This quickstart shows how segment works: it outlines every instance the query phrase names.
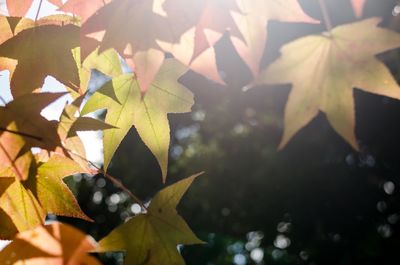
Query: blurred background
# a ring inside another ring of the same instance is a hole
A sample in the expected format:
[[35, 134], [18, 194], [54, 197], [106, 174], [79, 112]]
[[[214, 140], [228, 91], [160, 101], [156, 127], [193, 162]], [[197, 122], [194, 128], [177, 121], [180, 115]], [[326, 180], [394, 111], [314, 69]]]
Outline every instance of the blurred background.
[[[357, 122], [356, 132], [362, 150], [358, 154], [336, 134], [322, 113], [294, 137], [284, 150], [277, 150], [283, 128], [283, 111], [291, 86], [261, 87], [250, 88], [246, 86], [251, 79], [249, 71], [234, 50], [228, 38], [223, 38], [217, 45], [219, 69], [228, 86], [219, 86], [190, 71], [179, 80], [195, 93], [196, 102], [191, 114], [170, 115], [172, 136], [168, 184], [201, 171], [207, 172], [197, 179], [181, 202], [178, 210], [199, 237], [208, 244], [197, 246], [182, 246], [180, 249], [188, 265], [243, 265], [248, 264], [295, 265], [400, 264], [400, 102], [395, 100], [355, 90]], [[78, 175], [69, 178], [67, 182], [76, 195], [82, 208], [96, 223], [89, 223], [75, 219], [59, 218], [91, 234], [96, 239], [100, 239], [141, 209], [128, 196], [99, 175], [94, 177]], [[110, 167], [110, 174], [119, 178], [134, 193], [146, 201], [163, 187], [159, 165], [133, 128], [118, 150]], [[295, 24], [272, 22], [268, 24], [269, 36], [263, 66], [267, 65], [277, 58], [282, 44], [309, 34], [317, 34], [325, 30], [323, 25]], [[367, 0], [364, 17], [379, 16], [384, 18], [382, 26], [400, 31], [400, 3], [394, 0]], [[326, 0], [333, 23], [336, 25], [356, 21], [349, 0]], [[379, 55], [399, 81], [400, 75], [400, 53], [396, 50]], [[307, 13], [317, 19], [322, 19], [317, 0], [300, 1]], [[123, 253], [110, 253], [99, 256], [106, 265], [122, 264]], [[97, 72], [93, 72], [92, 87], [93, 91], [108, 79]]]

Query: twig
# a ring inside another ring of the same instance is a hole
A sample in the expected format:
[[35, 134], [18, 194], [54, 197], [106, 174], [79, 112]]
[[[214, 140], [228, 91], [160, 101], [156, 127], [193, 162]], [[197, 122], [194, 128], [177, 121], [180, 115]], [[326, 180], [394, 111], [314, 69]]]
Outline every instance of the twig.
[[63, 147], [66, 151], [78, 157], [88, 163], [95, 168], [96, 168], [97, 171], [103, 175], [116, 186], [121, 189], [129, 195], [136, 203], [140, 205], [143, 210], [147, 211], [147, 207], [145, 205], [142, 200], [141, 200], [135, 195], [127, 188], [124, 185], [121, 181], [111, 175], [100, 168], [91, 161], [80, 155], [64, 147]]
[[92, 166], [96, 167], [96, 169], [109, 180], [116, 186], [121, 189], [129, 195], [135, 202], [139, 204], [142, 208], [143, 209], [147, 211], [147, 207], [145, 205], [142, 200], [141, 200], [135, 195], [127, 188], [125, 187], [121, 181], [114, 177], [109, 174], [103, 170], [98, 168], [93, 163], [89, 161], [89, 162]]
[[43, 0], [40, 0], [37, 12], [35, 18], [35, 22], [36, 22], [39, 16], [40, 11], [42, 6]]
[[332, 29], [332, 24], [327, 7], [325, 1], [326, 0], [318, 0], [322, 14], [327, 31], [330, 32]]

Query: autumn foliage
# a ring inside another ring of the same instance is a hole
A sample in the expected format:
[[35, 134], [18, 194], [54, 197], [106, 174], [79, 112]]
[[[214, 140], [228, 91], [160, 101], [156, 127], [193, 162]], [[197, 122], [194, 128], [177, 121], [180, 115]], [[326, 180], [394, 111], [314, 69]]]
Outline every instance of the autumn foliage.
[[[160, 181], [165, 182], [168, 174], [168, 159], [170, 140], [170, 127], [168, 119], [169, 114], [190, 112], [195, 100], [192, 92], [177, 80], [186, 72], [191, 70], [217, 83], [224, 84], [217, 65], [215, 45], [226, 33], [236, 52], [249, 68], [253, 78], [249, 86], [276, 84], [291, 84], [292, 88], [285, 107], [284, 130], [280, 148], [290, 144], [290, 139], [320, 112], [324, 113], [333, 129], [356, 150], [358, 149], [353, 92], [355, 88], [400, 100], [400, 88], [389, 70], [375, 55], [400, 47], [400, 35], [393, 31], [379, 27], [380, 18], [371, 18], [331, 28], [329, 20], [324, 21], [328, 30], [318, 35], [305, 36], [283, 46], [280, 58], [262, 70], [261, 64], [268, 38], [267, 24], [271, 22], [316, 24], [320, 22], [306, 14], [297, 0], [112, 0], [72, 0], [64, 1], [46, 0], [65, 13], [32, 19], [25, 17], [32, 4], [32, 0], [7, 0], [8, 16], [0, 16], [0, 69], [9, 71], [12, 100], [0, 106], [0, 239], [14, 240], [0, 254], [0, 264], [60, 264], [77, 265], [101, 264], [88, 252], [126, 252], [125, 264], [185, 264], [176, 247], [180, 244], [202, 244], [176, 210], [177, 205], [186, 191], [198, 175], [182, 180], [159, 191], [148, 204], [142, 202], [107, 171], [114, 155], [130, 129], [134, 127], [160, 166]], [[74, 228], [61, 223], [45, 224], [47, 214], [78, 218], [91, 222], [91, 218], [84, 213], [63, 179], [74, 174], [101, 174], [132, 196], [141, 207], [141, 213], [115, 229], [98, 243]], [[101, 169], [88, 160], [82, 141], [76, 132], [103, 130], [104, 165]], [[41, 110], [67, 94], [74, 100], [66, 105], [58, 121], [49, 121], [41, 116]], [[88, 89], [91, 73], [95, 69], [111, 79], [93, 94]], [[52, 76], [65, 86], [65, 93], [42, 92], [41, 88], [47, 76]], [[361, 17], [365, 0], [350, 0], [357, 18]], [[101, 109], [106, 110], [104, 121], [87, 115]], [[326, 12], [326, 7], [321, 0], [321, 6]]]

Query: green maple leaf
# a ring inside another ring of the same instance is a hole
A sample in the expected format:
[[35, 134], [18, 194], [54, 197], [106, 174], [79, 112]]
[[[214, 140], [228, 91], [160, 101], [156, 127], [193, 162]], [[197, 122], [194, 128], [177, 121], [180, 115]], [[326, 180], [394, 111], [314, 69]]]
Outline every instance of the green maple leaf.
[[196, 237], [183, 219], [176, 213], [176, 207], [184, 194], [193, 181], [199, 175], [195, 175], [165, 188], [156, 194], [145, 214], [139, 214], [115, 229], [108, 235], [99, 242], [99, 247], [98, 252], [105, 252], [126, 251], [125, 264], [134, 265], [153, 265], [166, 264], [183, 265], [184, 261], [177, 249], [178, 244], [199, 244], [204, 243]]
[[45, 217], [45, 213], [37, 200], [30, 190], [27, 190], [19, 180], [15, 179], [13, 182], [0, 197], [0, 207], [4, 215], [6, 218], [2, 219], [1, 223], [2, 229], [0, 231], [0, 238], [9, 240], [19, 231], [23, 231], [31, 229], [44, 223]]
[[[99, 54], [98, 49], [95, 50], [87, 56], [81, 64], [81, 48], [75, 48], [72, 52], [78, 68], [79, 70], [80, 85], [79, 90], [77, 94], [78, 97], [84, 94], [87, 90], [91, 76], [92, 69], [95, 69], [106, 75], [110, 77], [115, 77], [123, 73], [120, 58], [117, 52], [113, 49], [109, 49]], [[73, 89], [69, 89], [73, 96], [75, 94]]]
[[24, 183], [27, 189], [30, 189], [38, 200], [43, 209], [48, 213], [79, 218], [91, 221], [81, 210], [77, 202], [72, 193], [63, 181], [64, 177], [83, 172], [85, 171], [75, 162], [62, 156], [52, 155], [48, 161], [44, 162], [38, 162], [36, 176], [29, 179]]
[[63, 129], [58, 131], [60, 135], [62, 140], [72, 137], [77, 136], [77, 132], [82, 131], [93, 131], [110, 129], [115, 127], [104, 122], [90, 117], [76, 116], [76, 114], [79, 114], [79, 108], [84, 96], [81, 96], [69, 105], [66, 105], [62, 114], [60, 118], [59, 129]]
[[168, 157], [168, 152], [170, 140], [170, 131], [167, 113], [182, 113], [190, 111], [193, 104], [193, 94], [187, 89], [181, 85], [176, 80], [187, 70], [185, 66], [172, 59], [168, 59], [164, 63], [155, 79], [143, 98], [137, 81], [132, 74], [126, 74], [115, 78], [107, 83], [90, 98], [82, 110], [83, 115], [99, 109], [107, 108], [107, 113], [105, 122], [118, 128], [108, 130], [104, 132], [104, 167], [107, 169], [112, 157], [122, 140], [128, 132], [131, 127], [134, 126], [142, 139], [156, 157], [160, 165], [164, 181], [167, 173]]
[[[91, 219], [86, 216], [81, 210], [74, 196], [63, 181], [63, 177], [82, 172], [86, 172], [77, 163], [65, 157], [54, 154], [48, 161], [42, 162], [36, 158], [32, 162], [28, 179], [23, 181], [19, 180], [15, 174], [1, 175], [0, 179], [14, 177], [14, 180], [2, 194], [0, 198], [0, 207], [8, 217], [8, 222], [4, 221], [0, 225], [10, 227], [15, 226], [15, 230], [24, 231], [32, 229], [37, 226], [43, 224], [47, 213], [59, 215], [79, 218], [90, 221]], [[0, 230], [0, 238], [4, 238], [8, 239], [17, 231], [4, 230]]]
[[67, 104], [64, 108], [64, 110], [61, 115], [59, 124], [58, 125], [58, 133], [61, 139], [63, 146], [58, 154], [61, 154], [70, 158], [77, 162], [84, 168], [91, 172], [90, 168], [87, 165], [91, 163], [86, 159], [86, 152], [83, 144], [80, 138], [77, 134], [78, 131], [91, 131], [104, 130], [112, 128], [116, 128], [114, 126], [107, 124], [102, 121], [88, 117], [78, 116], [80, 110], [80, 106], [84, 98], [84, 94], [74, 100], [71, 104]]
[[353, 89], [358, 88], [367, 92], [394, 98], [400, 99], [400, 88], [387, 67], [374, 56], [378, 54], [396, 48], [400, 46], [400, 37], [399, 33], [376, 27], [381, 19], [373, 18], [366, 20], [337, 27], [330, 32], [320, 35], [314, 35], [301, 38], [284, 46], [281, 51], [283, 55], [265, 70], [258, 83], [275, 84], [285, 84], [292, 83], [293, 87], [285, 108], [284, 133], [280, 146], [282, 147], [302, 128], [306, 125], [321, 111], [325, 113], [329, 122], [335, 130], [341, 136], [357, 150], [358, 146], [354, 131], [355, 125], [355, 110], [353, 94]]

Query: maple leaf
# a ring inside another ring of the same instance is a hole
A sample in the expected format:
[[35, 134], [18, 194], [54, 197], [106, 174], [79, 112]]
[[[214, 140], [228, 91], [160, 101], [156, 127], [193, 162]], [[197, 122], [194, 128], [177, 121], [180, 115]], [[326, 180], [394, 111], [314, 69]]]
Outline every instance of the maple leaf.
[[62, 139], [66, 140], [64, 139], [71, 137], [76, 136], [78, 131], [93, 131], [110, 129], [115, 127], [104, 122], [90, 117], [75, 116], [79, 112], [79, 108], [84, 96], [80, 96], [82, 97], [76, 99], [72, 104], [66, 105], [62, 114], [59, 125], [63, 128], [63, 132], [61, 134]]
[[176, 81], [187, 69], [185, 66], [173, 59], [167, 59], [144, 97], [142, 97], [138, 82], [133, 75], [129, 74], [122, 75], [113, 79], [96, 92], [87, 102], [82, 111], [82, 115], [107, 107], [107, 113], [105, 122], [118, 128], [108, 130], [104, 132], [104, 166], [107, 171], [107, 169], [112, 157], [122, 140], [128, 132], [131, 127], [134, 126], [142, 139], [156, 157], [161, 168], [164, 181], [166, 177], [168, 161], [168, 151], [170, 140], [170, 131], [167, 113], [182, 113], [190, 111], [193, 104], [193, 94], [188, 90]]
[[57, 146], [61, 146], [60, 139], [57, 133], [57, 127], [56, 122], [47, 120], [40, 115], [41, 110], [57, 99], [64, 95], [66, 93], [35, 93], [24, 95], [15, 99], [3, 107], [0, 107], [0, 128], [7, 128], [10, 123], [14, 122], [16, 127], [15, 133], [23, 137], [27, 146], [32, 147], [39, 147], [48, 150], [54, 150]]
[[168, 16], [171, 25], [185, 25], [189, 29], [182, 34], [178, 43], [166, 43], [161, 41], [157, 41], [163, 49], [173, 54], [175, 58], [179, 60], [193, 70], [219, 83], [224, 83], [221, 79], [219, 75], [216, 62], [214, 46], [228, 29], [232, 35], [242, 39], [241, 34], [232, 16], [232, 12], [240, 12], [239, 8], [235, 0], [224, 0], [220, 1], [210, 0], [193, 1], [177, 0], [168, 0], [163, 4], [163, 8]]
[[351, 1], [353, 8], [354, 11], [356, 16], [359, 17], [361, 17], [363, 12], [364, 6], [366, 2], [366, 0], [351, 0]]
[[61, 11], [68, 12], [77, 15], [81, 18], [81, 22], [83, 23], [98, 10], [102, 7], [107, 3], [111, 2], [111, 0], [93, 0], [89, 1], [85, 0], [69, 0], [63, 5], [58, 9]]
[[91, 172], [88, 167], [88, 162], [86, 159], [86, 154], [84, 146], [81, 140], [77, 134], [78, 131], [91, 131], [104, 130], [112, 128], [116, 128], [114, 126], [107, 124], [102, 121], [88, 117], [76, 116], [79, 112], [80, 106], [84, 98], [84, 95], [82, 95], [69, 105], [67, 104], [64, 109], [60, 118], [60, 121], [58, 125], [58, 133], [61, 139], [63, 146], [59, 152], [55, 151], [59, 154], [63, 154], [70, 158], [79, 163], [82, 167], [87, 169], [87, 173]]
[[[105, 31], [104, 35], [101, 39], [99, 50], [101, 52], [110, 48], [115, 48], [118, 53], [125, 59], [127, 63], [135, 72], [139, 86], [142, 92], [146, 91], [155, 77], [161, 66], [165, 57], [164, 52], [157, 42], [160, 41], [171, 43], [178, 41], [180, 33], [176, 28], [167, 30], [165, 28], [168, 23], [167, 18], [157, 13], [153, 12], [153, 5], [162, 0], [147, 1], [149, 0], [139, 0], [135, 1], [127, 0], [115, 0], [101, 8], [98, 12], [87, 20], [82, 26], [82, 35], [90, 35], [100, 32]], [[83, 42], [81, 45], [84, 49], [83, 54], [87, 54], [87, 43]], [[130, 30], [125, 30], [127, 24]]]
[[307, 124], [321, 111], [325, 113], [329, 122], [335, 130], [341, 136], [357, 150], [358, 146], [354, 132], [355, 122], [355, 110], [353, 94], [353, 88], [358, 88], [367, 92], [394, 98], [400, 99], [400, 88], [388, 69], [374, 55], [396, 48], [400, 46], [400, 35], [392, 31], [377, 27], [381, 19], [373, 18], [359, 22], [336, 27], [329, 33], [304, 37], [286, 45], [281, 50], [282, 56], [265, 70], [258, 83], [275, 84], [285, 84], [292, 83], [293, 87], [286, 105], [284, 123], [285, 127], [283, 138], [280, 145], [281, 148], [302, 128]]
[[68, 225], [56, 222], [45, 226], [40, 226], [32, 230], [23, 232], [18, 234], [13, 241], [0, 252], [0, 259], [4, 264], [15, 265], [19, 264], [30, 265], [51, 265], [100, 265], [100, 263], [93, 257], [86, 254], [96, 248], [95, 242], [91, 237], [84, 234], [80, 231], [73, 227]]
[[0, 200], [1, 218], [2, 216], [1, 224], [2, 228], [6, 227], [9, 229], [0, 229], [0, 238], [3, 239], [10, 240], [19, 231], [26, 231], [44, 223], [45, 213], [39, 203], [30, 190], [27, 190], [19, 180], [14, 179], [13, 183], [7, 187], [6, 191], [1, 195]]
[[10, 16], [21, 17], [25, 16], [31, 6], [33, 2], [33, 0], [22, 0], [18, 1], [12, 0], [6, 0], [7, 5], [7, 9]]
[[260, 63], [264, 50], [267, 39], [267, 23], [272, 20], [276, 21], [289, 22], [319, 23], [319, 22], [305, 14], [297, 0], [254, 0], [250, 1], [246, 0], [237, 0], [241, 11], [241, 13], [234, 13], [233, 16], [238, 27], [244, 39], [244, 41], [240, 38], [231, 35], [231, 40], [239, 55], [249, 67], [255, 78], [259, 73], [259, 69]]
[[[58, 126], [58, 133], [63, 144], [63, 147], [60, 153], [61, 153], [71, 158], [78, 163], [85, 169], [88, 165], [86, 158], [86, 153], [85, 148], [79, 136], [75, 135], [68, 137], [68, 135], [73, 123], [76, 119], [75, 115], [79, 110], [80, 105], [84, 97], [82, 95], [69, 105], [65, 106], [60, 118], [60, 122]], [[67, 152], [67, 154], [64, 153]]]
[[29, 179], [25, 184], [26, 188], [30, 189], [37, 198], [40, 204], [46, 212], [58, 215], [80, 218], [88, 221], [92, 221], [81, 210], [77, 202], [72, 193], [64, 182], [62, 181], [64, 177], [79, 173], [85, 172], [85, 170], [77, 163], [67, 158], [53, 154], [48, 161], [44, 162], [38, 161], [36, 176]]
[[76, 47], [73, 51], [73, 55], [75, 59], [79, 71], [80, 85], [78, 93], [78, 97], [86, 93], [89, 83], [91, 75], [92, 70], [94, 69], [110, 77], [115, 77], [123, 73], [120, 58], [117, 52], [113, 49], [109, 49], [99, 54], [97, 49], [88, 55], [82, 63], [81, 60], [81, 49]]
[[[3, 231], [3, 235], [1, 235], [5, 238], [12, 238], [18, 231], [11, 219], [7, 214], [8, 213], [4, 212], [0, 207], [0, 231]], [[12, 178], [0, 177], [0, 198], [10, 185], [14, 182], [14, 178]]]
[[[64, 177], [77, 173], [86, 172], [77, 163], [65, 157], [53, 154], [48, 161], [43, 162], [36, 158], [30, 168], [30, 174], [27, 180], [21, 181], [14, 175], [2, 175], [2, 177], [15, 177], [14, 181], [3, 193], [0, 198], [0, 208], [9, 216], [10, 220], [15, 226], [18, 231], [25, 231], [33, 228], [43, 223], [47, 213], [84, 219], [84, 220], [91, 221], [81, 210], [74, 196], [63, 181]], [[0, 238], [10, 239], [10, 231], [0, 230]]]
[[201, 244], [203, 242], [197, 238], [183, 219], [176, 211], [176, 207], [184, 194], [193, 181], [199, 175], [194, 175], [165, 188], [154, 196], [146, 213], [137, 215], [125, 223], [116, 228], [108, 235], [99, 242], [99, 248], [96, 252], [107, 252], [126, 251], [125, 264], [134, 265], [145, 265], [168, 264], [183, 265], [184, 261], [177, 249], [177, 244]]
[[74, 87], [79, 87], [79, 79], [78, 70], [71, 50], [79, 45], [79, 27], [70, 24], [65, 26], [51, 25], [44, 25], [23, 30], [10, 39], [0, 44], [0, 57], [4, 57], [12, 59], [19, 60], [11, 79], [11, 89], [14, 97], [29, 93], [41, 87], [46, 77], [50, 75], [66, 85]]

